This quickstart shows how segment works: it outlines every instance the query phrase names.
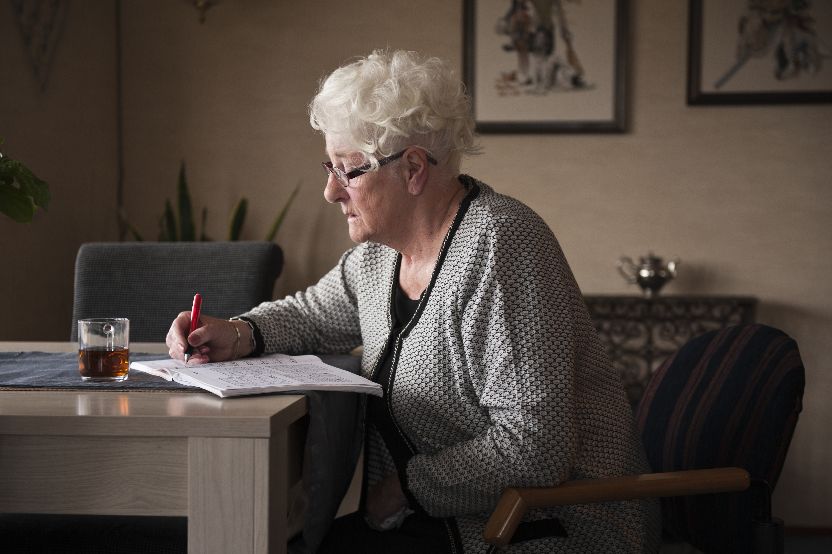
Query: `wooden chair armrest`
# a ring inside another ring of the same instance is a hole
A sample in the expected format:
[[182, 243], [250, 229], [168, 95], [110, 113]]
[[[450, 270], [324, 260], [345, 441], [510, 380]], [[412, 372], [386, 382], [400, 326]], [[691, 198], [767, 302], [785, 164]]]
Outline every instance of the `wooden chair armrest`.
[[742, 468], [728, 467], [635, 475], [600, 479], [569, 481], [555, 487], [533, 488], [506, 488], [485, 527], [484, 534], [485, 541], [498, 546], [507, 545], [528, 509], [554, 506], [625, 500], [649, 497], [681, 496], [746, 490], [750, 485], [749, 473]]

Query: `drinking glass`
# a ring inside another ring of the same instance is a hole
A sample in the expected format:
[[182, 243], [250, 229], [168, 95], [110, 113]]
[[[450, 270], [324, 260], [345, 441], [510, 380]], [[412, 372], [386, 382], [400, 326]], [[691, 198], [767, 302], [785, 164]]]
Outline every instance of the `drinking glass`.
[[128, 378], [129, 358], [129, 320], [125, 318], [94, 318], [78, 320], [79, 360], [79, 369], [82, 379], [86, 381], [122, 381]]

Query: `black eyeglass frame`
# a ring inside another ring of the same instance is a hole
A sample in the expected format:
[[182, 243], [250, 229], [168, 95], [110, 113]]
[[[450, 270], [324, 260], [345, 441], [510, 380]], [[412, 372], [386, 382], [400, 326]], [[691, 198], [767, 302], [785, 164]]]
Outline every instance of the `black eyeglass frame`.
[[[348, 188], [350, 180], [366, 173], [371, 170], [371, 164], [369, 163], [363, 165], [348, 172], [346, 172], [334, 166], [331, 161], [323, 161], [322, 165], [327, 173], [334, 175], [344, 188]], [[379, 168], [402, 157], [410, 146], [394, 154], [377, 160]], [[439, 164], [436, 160], [429, 152], [425, 151], [428, 162], [435, 165]]]

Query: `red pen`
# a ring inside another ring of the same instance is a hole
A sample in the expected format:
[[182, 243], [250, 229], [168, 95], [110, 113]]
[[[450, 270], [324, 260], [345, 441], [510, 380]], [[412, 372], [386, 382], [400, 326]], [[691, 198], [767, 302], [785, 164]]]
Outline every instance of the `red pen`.
[[[198, 329], [202, 298], [200, 294], [196, 293], [194, 296], [191, 314], [191, 318], [189, 335]], [[192, 352], [192, 346], [188, 342], [185, 352], [184, 357], [186, 364], [190, 357]]]

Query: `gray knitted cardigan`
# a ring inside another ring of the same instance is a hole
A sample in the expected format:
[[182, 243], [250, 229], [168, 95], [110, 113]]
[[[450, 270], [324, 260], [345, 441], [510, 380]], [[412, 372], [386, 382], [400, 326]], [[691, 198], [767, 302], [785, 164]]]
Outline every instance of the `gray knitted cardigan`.
[[[436, 268], [414, 316], [396, 340], [389, 405], [398, 429], [414, 454], [408, 461], [403, 485], [408, 495], [432, 516], [445, 518], [449, 533], [466, 553], [485, 552], [489, 546], [482, 540], [483, 524], [506, 486], [550, 486], [566, 480], [632, 474], [648, 470], [623, 389], [602, 348], [568, 264], [551, 230], [530, 208], [469, 177], [459, 177], [469, 191], [444, 242]], [[262, 304], [246, 314], [258, 327], [268, 352], [305, 353], [344, 353], [363, 343], [362, 374], [370, 378], [390, 338], [394, 273], [400, 257], [393, 249], [376, 243], [363, 243], [346, 252], [335, 267], [316, 284], [282, 300]], [[557, 517], [569, 536], [540, 538], [512, 544], [507, 552], [650, 552], [658, 549], [659, 531], [658, 506], [653, 501], [628, 501], [537, 510], [529, 514], [528, 521]], [[382, 441], [374, 431], [368, 435], [368, 484], [396, 469]]]

